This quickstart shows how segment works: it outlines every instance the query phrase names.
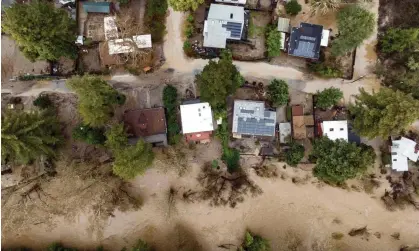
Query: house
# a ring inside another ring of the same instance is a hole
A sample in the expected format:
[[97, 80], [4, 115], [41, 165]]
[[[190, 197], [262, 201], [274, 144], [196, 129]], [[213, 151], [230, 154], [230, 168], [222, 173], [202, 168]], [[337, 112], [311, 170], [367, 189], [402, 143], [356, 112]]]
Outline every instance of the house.
[[288, 54], [294, 56], [300, 57], [317, 60], [320, 56], [320, 47], [322, 38], [323, 30], [323, 26], [319, 25], [312, 24], [306, 23], [301, 23], [299, 27], [293, 27], [292, 29], [288, 46]]
[[203, 103], [199, 102], [198, 103], [191, 103], [181, 104], [180, 108], [182, 127], [182, 131], [184, 135], [187, 142], [196, 142], [205, 143], [209, 142], [213, 131], [214, 131], [213, 118], [211, 108], [208, 102]]
[[235, 4], [240, 5], [244, 5], [246, 4], [246, 0], [215, 0], [215, 2], [222, 3]]
[[211, 4], [208, 15], [207, 19], [204, 24], [204, 29], [203, 33], [204, 39], [203, 47], [221, 48], [225, 48], [227, 40], [241, 40], [242, 38], [245, 20], [245, 14], [244, 7], [238, 6], [225, 5], [217, 4]]
[[291, 135], [291, 123], [286, 122], [288, 123], [279, 123], [279, 137], [280, 143], [288, 143], [290, 139]]
[[277, 29], [279, 32], [288, 33], [289, 33], [290, 29], [290, 19], [286, 18], [279, 17], [278, 20], [278, 24]]
[[158, 108], [142, 109], [131, 110], [124, 112], [123, 120], [129, 134], [134, 137], [129, 141], [136, 142], [136, 139], [141, 138], [145, 141], [154, 145], [162, 145], [167, 146], [167, 128], [166, 124], [165, 111], [163, 107]]
[[104, 13], [109, 14], [111, 11], [111, 2], [92, 2], [88, 1], [90, 2], [82, 2], [83, 9], [88, 13]]
[[392, 141], [391, 151], [392, 165], [392, 169], [398, 171], [408, 171], [408, 159], [415, 162], [418, 161], [419, 157], [419, 145], [414, 141], [410, 139], [403, 137], [400, 138], [402, 139]]
[[247, 136], [266, 137], [270, 138], [275, 136], [276, 112], [271, 110], [266, 109], [263, 101], [257, 101], [235, 100], [234, 105], [233, 124], [232, 129], [233, 137], [238, 138], [242, 138], [242, 136]]
[[292, 106], [292, 126], [293, 138], [296, 139], [301, 140], [307, 138], [313, 138], [314, 136], [314, 119], [313, 115], [304, 115], [303, 108], [301, 105], [296, 105]]
[[332, 140], [342, 139], [346, 141], [348, 141], [348, 124], [347, 120], [338, 120], [334, 121], [323, 121], [321, 124], [322, 135]]

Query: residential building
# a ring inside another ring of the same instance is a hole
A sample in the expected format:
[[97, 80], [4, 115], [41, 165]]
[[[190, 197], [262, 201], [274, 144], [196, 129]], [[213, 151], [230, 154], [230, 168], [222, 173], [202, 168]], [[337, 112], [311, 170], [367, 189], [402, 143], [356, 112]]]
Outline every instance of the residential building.
[[408, 171], [408, 158], [412, 161], [417, 162], [419, 158], [419, 145], [414, 141], [410, 139], [403, 137], [400, 138], [402, 139], [392, 141], [391, 151], [392, 165], [392, 169], [398, 171]]
[[323, 26], [319, 25], [312, 24], [306, 23], [301, 23], [299, 27], [293, 27], [291, 33], [289, 41], [288, 50], [288, 54], [294, 56], [317, 60], [320, 56], [320, 47], [322, 38], [323, 30]]
[[246, 0], [215, 0], [215, 2], [222, 3], [235, 4], [240, 5], [244, 5], [246, 4]]
[[182, 127], [182, 132], [184, 135], [187, 142], [197, 142], [204, 143], [209, 142], [214, 128], [212, 112], [208, 102], [202, 103], [192, 103], [182, 104], [180, 107]]
[[204, 29], [203, 33], [204, 39], [203, 47], [221, 48], [225, 48], [227, 40], [241, 40], [243, 32], [245, 21], [245, 14], [244, 7], [240, 6], [236, 6], [216, 4], [211, 4], [208, 15], [207, 19], [204, 24]]
[[235, 100], [234, 103], [234, 107], [233, 122], [232, 129], [233, 137], [237, 138], [241, 138], [243, 136], [247, 136], [266, 137], [270, 138], [275, 136], [276, 112], [265, 108], [265, 105], [263, 101], [257, 101]]
[[84, 10], [88, 13], [104, 13], [109, 14], [111, 11], [111, 2], [92, 2], [88, 1], [86, 2], [81, 2]]
[[290, 31], [290, 19], [286, 18], [279, 17], [278, 19], [278, 23], [277, 30], [284, 33], [289, 33]]
[[128, 133], [133, 136], [130, 140], [130, 142], [135, 142], [140, 138], [147, 142], [152, 144], [156, 146], [161, 145], [167, 145], [167, 129], [166, 122], [165, 111], [163, 107], [158, 108], [142, 109], [130, 110], [125, 112], [124, 115], [123, 120]]
[[338, 120], [334, 121], [323, 121], [321, 124], [322, 135], [332, 140], [342, 139], [346, 141], [348, 141], [348, 124], [347, 120]]
[[296, 139], [301, 140], [307, 138], [313, 138], [314, 136], [314, 119], [313, 115], [304, 115], [303, 106], [301, 105], [296, 105], [292, 106], [292, 126], [293, 138]]
[[289, 143], [291, 138], [291, 123], [287, 122], [285, 123], [279, 123], [279, 139], [280, 143]]

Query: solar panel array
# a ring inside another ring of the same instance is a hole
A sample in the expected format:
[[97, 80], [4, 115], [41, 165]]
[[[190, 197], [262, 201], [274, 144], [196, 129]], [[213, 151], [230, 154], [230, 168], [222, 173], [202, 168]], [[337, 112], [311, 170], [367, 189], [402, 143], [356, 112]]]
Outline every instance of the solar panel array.
[[241, 36], [242, 25], [241, 23], [233, 22], [227, 22], [227, 24], [223, 24], [222, 27], [226, 28], [226, 30], [231, 32], [231, 37], [233, 37], [240, 38]]
[[251, 118], [244, 120], [244, 118], [239, 117], [238, 119], [237, 132], [240, 134], [254, 135], [267, 136], [273, 136], [275, 133], [275, 121], [272, 119], [259, 119], [259, 122], [256, 118]]
[[314, 43], [301, 40], [300, 40], [297, 46], [294, 50], [293, 55], [298, 56], [308, 57], [312, 58], [315, 56], [315, 52], [314, 47], [315, 49], [315, 45]]

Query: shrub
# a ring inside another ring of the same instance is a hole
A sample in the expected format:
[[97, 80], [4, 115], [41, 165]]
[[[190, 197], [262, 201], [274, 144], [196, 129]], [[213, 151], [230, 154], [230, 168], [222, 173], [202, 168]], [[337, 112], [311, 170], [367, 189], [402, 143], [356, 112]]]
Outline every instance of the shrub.
[[270, 101], [274, 103], [275, 106], [281, 106], [285, 104], [287, 104], [289, 97], [288, 84], [283, 80], [279, 80], [276, 79], [272, 80], [267, 89], [267, 93]]
[[387, 53], [398, 52], [402, 52], [407, 49], [411, 48], [414, 45], [419, 45], [419, 28], [402, 29], [400, 28], [390, 28], [385, 34], [381, 41], [381, 48], [383, 52]]
[[240, 246], [238, 250], [249, 251], [269, 251], [271, 250], [270, 246], [269, 241], [261, 237], [262, 236], [255, 235], [248, 231], [246, 231], [244, 240], [241, 246]]
[[192, 48], [191, 44], [188, 40], [184, 42], [183, 47], [184, 52], [188, 57], [192, 57], [196, 55], [195, 54]]
[[266, 43], [268, 56], [270, 58], [279, 56], [281, 52], [281, 47], [280, 49], [281, 42], [281, 38], [282, 40], [281, 34], [276, 28], [276, 26], [272, 26], [267, 29], [266, 39]]
[[240, 166], [239, 164], [240, 158], [240, 154], [238, 150], [233, 148], [225, 147], [223, 150], [222, 160], [226, 163], [228, 171], [231, 173], [236, 171], [238, 170]]
[[187, 21], [192, 24], [194, 23], [194, 16], [191, 14], [189, 14], [187, 18]]
[[298, 0], [292, 0], [288, 2], [287, 2], [285, 6], [286, 13], [292, 15], [296, 15], [302, 10], [302, 6], [296, 1]]
[[166, 13], [168, 6], [167, 0], [154, 0], [152, 1], [147, 1], [146, 9], [145, 24], [151, 34], [151, 35], [153, 42], [161, 42], [164, 36], [166, 27], [165, 28], [165, 23]]
[[46, 109], [52, 106], [52, 103], [47, 94], [41, 94], [33, 101], [33, 105], [40, 108], [41, 109]]
[[340, 232], [333, 232], [332, 234], [332, 238], [336, 240], [339, 240], [343, 238], [344, 236], [344, 234]]
[[185, 36], [188, 38], [192, 37], [194, 30], [193, 24], [192, 26], [190, 23], [188, 23], [185, 29]]
[[163, 102], [167, 112], [168, 137], [169, 144], [175, 144], [179, 141], [180, 137], [178, 136], [180, 132], [180, 128], [177, 119], [177, 115], [178, 99], [177, 101], [178, 95], [177, 90], [174, 86], [170, 85], [167, 85], [163, 90]]
[[169, 0], [170, 5], [172, 6], [174, 10], [179, 11], [185, 11], [196, 10], [199, 6], [200, 5], [204, 3], [204, 0]]
[[106, 138], [104, 134], [104, 130], [101, 128], [97, 128], [91, 127], [87, 125], [81, 124], [80, 124], [74, 128], [72, 132], [72, 136], [74, 139], [83, 141], [89, 144], [96, 145], [101, 145], [105, 143]]
[[294, 142], [292, 142], [290, 146], [290, 148], [286, 153], [286, 161], [288, 165], [292, 166], [296, 166], [301, 160], [304, 156], [305, 149], [304, 146]]
[[321, 92], [317, 91], [316, 107], [317, 107], [321, 109], [326, 109], [331, 107], [332, 106], [337, 104], [339, 100], [343, 99], [343, 92], [337, 88], [332, 87], [326, 89]]
[[308, 66], [309, 70], [310, 70], [318, 75], [322, 77], [329, 78], [335, 78], [342, 77], [342, 73], [338, 68], [327, 65], [324, 63], [310, 63]]

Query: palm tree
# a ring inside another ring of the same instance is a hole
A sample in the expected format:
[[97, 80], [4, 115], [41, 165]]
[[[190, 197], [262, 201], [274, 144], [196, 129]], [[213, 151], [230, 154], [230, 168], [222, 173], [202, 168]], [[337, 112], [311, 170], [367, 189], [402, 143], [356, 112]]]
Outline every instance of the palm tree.
[[338, 8], [341, 3], [341, 0], [311, 0], [310, 4], [312, 13], [315, 14], [320, 13], [324, 15], [325, 14], [330, 11], [334, 11]]
[[59, 142], [61, 138], [59, 135], [60, 131], [59, 124], [54, 115], [44, 112], [24, 112], [8, 111], [2, 116], [1, 133], [1, 150], [2, 162], [12, 162], [22, 164], [26, 164], [31, 161], [36, 159], [42, 155], [49, 157], [55, 156], [55, 147]]

